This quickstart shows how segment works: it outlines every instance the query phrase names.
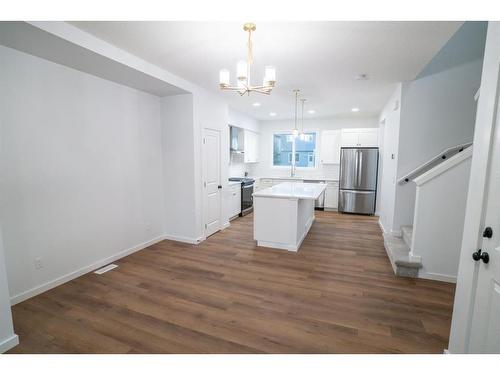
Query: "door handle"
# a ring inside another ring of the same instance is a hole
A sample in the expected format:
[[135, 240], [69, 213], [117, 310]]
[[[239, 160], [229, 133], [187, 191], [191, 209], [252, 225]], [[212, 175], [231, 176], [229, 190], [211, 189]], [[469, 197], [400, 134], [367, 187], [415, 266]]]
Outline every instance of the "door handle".
[[491, 227], [487, 227], [484, 229], [483, 236], [485, 238], [492, 238], [493, 232]]
[[479, 250], [473, 253], [472, 256], [473, 260], [476, 261], [482, 260], [485, 264], [489, 263], [489, 254], [486, 252], [482, 252], [482, 251], [480, 248]]
[[222, 185], [218, 185], [218, 189], [222, 189]]
[[363, 156], [362, 151], [358, 151], [359, 153], [358, 171], [358, 177], [357, 182], [358, 180], [358, 187], [361, 183], [362, 177], [362, 172]]

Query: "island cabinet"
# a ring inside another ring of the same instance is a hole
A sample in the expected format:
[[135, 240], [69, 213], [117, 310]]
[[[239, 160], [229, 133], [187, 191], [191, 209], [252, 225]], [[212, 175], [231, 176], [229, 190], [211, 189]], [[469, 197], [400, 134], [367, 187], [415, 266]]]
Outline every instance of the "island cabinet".
[[332, 181], [327, 183], [325, 191], [324, 210], [327, 211], [337, 211], [338, 209], [338, 201], [339, 189], [339, 185], [338, 181]]
[[267, 189], [258, 191], [253, 194], [254, 208], [254, 238], [257, 242], [257, 246], [276, 248], [291, 251], [297, 251], [308, 232], [315, 218], [314, 213], [315, 200], [322, 194], [325, 188], [325, 184], [292, 182], [283, 182]]
[[321, 133], [321, 149], [320, 153], [321, 157], [320, 159], [321, 163], [326, 164], [339, 164], [340, 162], [341, 133], [341, 130], [326, 130]]
[[352, 129], [342, 129], [341, 136], [341, 143], [342, 147], [378, 147], [378, 128], [354, 128]]

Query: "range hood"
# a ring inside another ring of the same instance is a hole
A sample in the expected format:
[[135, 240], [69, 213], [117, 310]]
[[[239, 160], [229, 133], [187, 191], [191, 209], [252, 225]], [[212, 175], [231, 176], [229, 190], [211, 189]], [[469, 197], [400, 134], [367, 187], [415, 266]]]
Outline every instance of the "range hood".
[[230, 151], [233, 153], [238, 153], [243, 154], [244, 152], [244, 133], [243, 129], [237, 127], [231, 126], [230, 127]]

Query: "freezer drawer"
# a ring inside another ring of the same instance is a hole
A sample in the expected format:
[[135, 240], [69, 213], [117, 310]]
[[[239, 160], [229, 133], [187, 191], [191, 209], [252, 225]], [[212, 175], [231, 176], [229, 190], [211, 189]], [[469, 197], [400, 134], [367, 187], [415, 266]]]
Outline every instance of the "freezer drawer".
[[339, 211], [349, 213], [374, 214], [375, 209], [376, 191], [367, 191], [345, 190], [339, 190]]

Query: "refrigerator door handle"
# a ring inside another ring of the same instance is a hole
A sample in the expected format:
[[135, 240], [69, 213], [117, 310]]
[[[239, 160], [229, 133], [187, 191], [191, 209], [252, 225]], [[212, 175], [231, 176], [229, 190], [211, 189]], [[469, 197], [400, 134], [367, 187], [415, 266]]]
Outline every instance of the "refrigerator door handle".
[[359, 150], [356, 150], [355, 165], [355, 177], [354, 186], [357, 187], [358, 187], [359, 184], [358, 180], [359, 174], [359, 168], [358, 170], [359, 164]]
[[358, 187], [361, 185], [362, 175], [362, 171], [363, 155], [362, 151], [359, 151], [358, 149], [359, 156], [358, 160], [359, 158], [357, 169], [357, 185]]

